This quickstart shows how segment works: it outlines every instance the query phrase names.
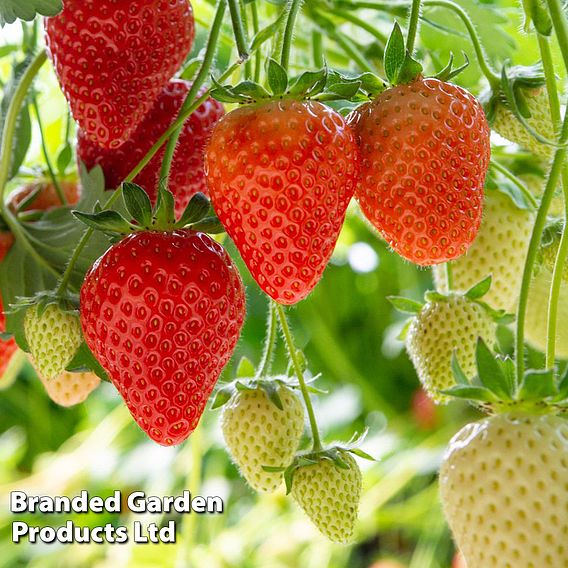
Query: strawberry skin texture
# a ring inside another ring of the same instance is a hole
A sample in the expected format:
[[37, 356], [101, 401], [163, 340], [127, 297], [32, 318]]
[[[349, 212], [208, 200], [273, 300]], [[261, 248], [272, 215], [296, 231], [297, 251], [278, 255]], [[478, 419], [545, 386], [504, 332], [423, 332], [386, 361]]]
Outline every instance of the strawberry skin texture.
[[187, 438], [196, 427], [213, 388], [223, 368], [229, 360], [236, 345], [245, 316], [245, 295], [241, 278], [225, 250], [206, 234], [189, 230], [180, 230], [173, 233], [143, 232], [132, 234], [110, 248], [95, 264], [87, 275], [81, 290], [81, 320], [86, 342], [117, 388], [140, 427], [157, 443], [167, 446], [178, 444]]
[[252, 275], [263, 291], [280, 304], [294, 304], [305, 298], [318, 283], [331, 256], [344, 220], [347, 207], [353, 195], [358, 174], [358, 153], [352, 133], [341, 115], [320, 103], [283, 100], [243, 107], [228, 113], [215, 127], [206, 151], [206, 175], [211, 198], [215, 211], [239, 250]]
[[44, 386], [49, 397], [57, 404], [64, 407], [70, 407], [84, 402], [94, 389], [100, 385], [101, 381], [94, 373], [85, 372], [81, 373], [73, 373], [65, 371], [53, 380], [46, 380], [39, 374], [39, 378]]
[[[91, 141], [84, 131], [79, 130], [77, 137], [77, 151], [78, 159], [83, 162], [89, 170], [98, 164], [103, 168], [107, 188], [116, 188], [142, 159], [153, 145], [175, 120], [191, 86], [189, 82], [181, 80], [172, 80], [162, 91], [150, 112], [128, 140], [119, 148], [106, 150]], [[223, 105], [209, 97], [184, 123], [172, 162], [168, 187], [175, 197], [176, 214], [180, 215], [194, 195], [199, 192], [207, 194], [207, 189], [204, 170], [204, 147], [213, 127], [224, 114]], [[133, 181], [144, 188], [154, 203], [156, 199], [160, 178], [160, 171], [165, 151], [164, 146]]]
[[104, 148], [115, 148], [124, 143], [150, 110], [163, 87], [180, 67], [190, 50], [194, 39], [194, 20], [191, 6], [188, 0], [65, 0], [63, 13], [46, 20], [46, 38], [47, 48], [63, 91], [70, 105], [74, 118], [91, 139]]
[[432, 265], [451, 260], [463, 255], [476, 236], [482, 218], [483, 188], [490, 157], [490, 132], [482, 107], [472, 95], [460, 87], [434, 79], [418, 79], [410, 84], [400, 85], [384, 91], [373, 101], [363, 105], [351, 113], [349, 121], [356, 133], [361, 152], [361, 180], [355, 193], [363, 213], [399, 255], [418, 265]]
[[568, 566], [568, 515], [568, 420], [553, 415], [533, 416], [512, 413], [499, 415], [465, 426], [450, 442], [440, 470], [440, 485], [443, 509], [468, 568], [559, 568]]
[[[13, 356], [18, 350], [15, 340], [13, 338], [6, 341], [0, 339], [0, 380], [8, 368], [8, 367]], [[2, 300], [0, 296], [0, 333], [4, 333], [6, 330], [6, 322]]]

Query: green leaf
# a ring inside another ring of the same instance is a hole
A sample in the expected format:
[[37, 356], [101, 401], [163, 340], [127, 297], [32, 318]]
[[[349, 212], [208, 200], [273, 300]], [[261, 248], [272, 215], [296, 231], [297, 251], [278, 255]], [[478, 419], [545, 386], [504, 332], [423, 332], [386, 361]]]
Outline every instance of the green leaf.
[[492, 280], [492, 276], [490, 275], [485, 278], [470, 288], [465, 294], [466, 297], [471, 300], [476, 300], [484, 296], [489, 290], [491, 286]]
[[173, 194], [169, 190], [162, 186], [161, 186], [158, 191], [157, 201], [154, 213], [155, 223], [156, 227], [161, 229], [166, 230], [174, 225], [176, 220], [175, 217], [175, 202]]
[[488, 389], [484, 387], [462, 385], [458, 385], [448, 389], [442, 390], [441, 393], [450, 396], [457, 398], [476, 401], [480, 402], [491, 403], [499, 402], [499, 398]]
[[72, 158], [72, 149], [69, 143], [67, 141], [64, 146], [63, 146], [58, 154], [56, 163], [59, 174], [62, 177], [65, 173], [67, 168], [71, 162]]
[[224, 233], [225, 229], [223, 225], [219, 219], [215, 216], [211, 217], [207, 217], [191, 225], [191, 229], [196, 231], [200, 231], [211, 234], [215, 234]]
[[236, 378], [251, 378], [255, 376], [256, 370], [253, 364], [247, 357], [243, 356], [240, 360], [238, 364], [236, 374]]
[[234, 390], [232, 387], [229, 386], [218, 389], [211, 405], [211, 410], [213, 410], [223, 406], [230, 400], [233, 394]]
[[108, 210], [91, 214], [73, 210], [72, 214], [78, 219], [86, 225], [96, 230], [106, 233], [116, 233], [125, 235], [131, 233], [136, 228], [120, 214], [112, 210]]
[[288, 87], [288, 79], [286, 71], [278, 62], [271, 58], [267, 62], [267, 74], [268, 84], [271, 90], [274, 95], [281, 95], [285, 93]]
[[79, 348], [71, 362], [67, 366], [66, 370], [72, 372], [93, 372], [100, 378], [110, 383], [110, 378], [93, 354], [86, 343], [84, 341]]
[[407, 298], [395, 296], [390, 296], [386, 298], [393, 306], [394, 308], [403, 313], [413, 314], [419, 314], [423, 307], [421, 303]]
[[488, 347], [482, 338], [479, 337], [476, 348], [476, 359], [478, 374], [481, 383], [499, 397], [504, 400], [512, 400], [513, 385], [511, 384], [500, 363], [492, 352]]
[[451, 363], [451, 369], [453, 373], [454, 377], [456, 381], [459, 385], [470, 385], [468, 378], [465, 374], [459, 363], [455, 349], [452, 354]]
[[149, 196], [143, 188], [133, 183], [122, 183], [122, 196], [124, 200], [126, 208], [134, 220], [135, 220], [143, 227], [147, 228], [151, 226], [153, 217], [152, 206]]
[[210, 203], [206, 196], [202, 193], [198, 193], [193, 196], [176, 225], [180, 227], [184, 227], [193, 223], [195, 223], [203, 219], [210, 209]]
[[384, 64], [385, 73], [387, 78], [392, 84], [396, 84], [401, 69], [403, 65], [406, 53], [405, 43], [401, 28], [397, 22], [395, 23], [385, 49]]
[[2, 27], [7, 23], [13, 23], [17, 18], [25, 21], [31, 21], [39, 14], [45, 16], [54, 16], [61, 12], [63, 8], [62, 0], [0, 0], [0, 27]]
[[526, 372], [516, 398], [525, 401], [530, 401], [541, 400], [557, 395], [557, 390], [554, 379], [554, 372], [551, 368], [546, 370], [530, 370]]
[[192, 59], [185, 65], [181, 74], [181, 79], [189, 81], [192, 80], [197, 73], [203, 62], [203, 60], [200, 56]]

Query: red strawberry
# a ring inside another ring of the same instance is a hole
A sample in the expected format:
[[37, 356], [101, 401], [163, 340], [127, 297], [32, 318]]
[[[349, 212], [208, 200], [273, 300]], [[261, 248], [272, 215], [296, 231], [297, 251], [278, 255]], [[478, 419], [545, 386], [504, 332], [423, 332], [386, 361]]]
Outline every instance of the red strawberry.
[[10, 250], [14, 242], [14, 238], [12, 233], [8, 231], [0, 231], [0, 262], [4, 259]]
[[[36, 197], [28, 205], [24, 207], [24, 211], [48, 211], [54, 208], [61, 207], [62, 203], [53, 184], [47, 181], [38, 181], [16, 189], [9, 194], [8, 201], [8, 205], [14, 213], [18, 211], [23, 201], [29, 198], [32, 194], [36, 193]], [[80, 188], [76, 181], [61, 181], [60, 185], [63, 192], [69, 205], [74, 205], [79, 201], [80, 195]]]
[[70, 103], [73, 116], [90, 138], [105, 148], [116, 148], [125, 142], [152, 107], [163, 87], [179, 68], [190, 51], [194, 36], [194, 18], [189, 0], [65, 0], [63, 13], [46, 20], [46, 39], [48, 50], [64, 93]]
[[354, 127], [361, 150], [361, 181], [356, 192], [362, 211], [398, 254], [419, 265], [431, 265], [451, 260], [463, 255], [476, 236], [482, 217], [483, 187], [490, 156], [490, 132], [482, 107], [472, 95], [460, 87], [431, 78], [419, 78], [413, 82], [390, 88], [352, 113], [350, 122]]
[[[138, 164], [152, 146], [175, 120], [190, 88], [191, 84], [181, 80], [172, 80], [164, 89], [150, 112], [124, 145], [115, 150], [104, 150], [89, 140], [83, 131], [79, 130], [77, 148], [78, 159], [84, 162], [87, 168], [91, 169], [96, 165], [100, 165], [104, 171], [106, 184], [110, 188], [117, 188], [131, 170]], [[224, 113], [223, 105], [210, 97], [187, 119], [182, 130], [172, 164], [168, 187], [176, 199], [176, 214], [181, 215], [192, 196], [199, 192], [207, 193], [204, 171], [204, 158], [203, 154], [206, 141], [214, 125]], [[160, 169], [165, 151], [163, 147], [133, 181], [146, 190], [152, 201], [155, 202], [160, 179]]]
[[282, 304], [294, 304], [307, 296], [320, 279], [333, 250], [343, 223], [348, 204], [353, 194], [358, 174], [358, 153], [353, 136], [340, 114], [318, 102], [297, 102], [290, 99], [242, 107], [226, 115], [216, 126], [206, 151], [206, 172], [211, 199], [218, 216], [236, 245], [256, 281], [267, 294]]
[[182, 443], [196, 427], [216, 381], [235, 348], [245, 316], [245, 297], [241, 278], [225, 250], [206, 234], [189, 230], [179, 230], [172, 233], [143, 231], [130, 235], [110, 248], [95, 264], [87, 275], [81, 290], [81, 322], [87, 343], [114, 383], [140, 427], [156, 442], [167, 446]]
[[[14, 339], [10, 339], [7, 341], [0, 339], [0, 380], [7, 369], [10, 362], [13, 356], [17, 351], [17, 346]], [[4, 333], [6, 330], [6, 322], [1, 296], [0, 298], [0, 333]]]

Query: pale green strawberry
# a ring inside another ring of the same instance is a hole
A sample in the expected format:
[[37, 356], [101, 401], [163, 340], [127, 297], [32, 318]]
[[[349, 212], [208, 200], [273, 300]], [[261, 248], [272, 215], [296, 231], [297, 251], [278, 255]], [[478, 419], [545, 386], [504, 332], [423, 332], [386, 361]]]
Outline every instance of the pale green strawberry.
[[468, 568], [559, 568], [568, 566], [568, 423], [566, 419], [551, 415], [536, 416], [510, 413], [494, 416], [466, 426], [451, 440], [440, 470], [440, 486], [443, 509], [457, 544], [465, 558]]
[[[543, 159], [551, 160], [555, 151], [554, 147], [542, 143], [535, 139], [507, 107], [505, 103], [501, 102], [496, 105], [492, 126], [493, 130], [508, 140], [515, 143]], [[555, 132], [550, 113], [547, 91], [543, 86], [538, 88], [525, 88], [522, 92], [531, 116], [525, 120], [536, 132], [546, 139], [555, 140]]]
[[[487, 190], [485, 199], [483, 219], [476, 239], [465, 254], [451, 263], [452, 286], [454, 290], [464, 292], [489, 275], [493, 276], [491, 286], [483, 300], [495, 309], [514, 312], [518, 301], [523, 269], [535, 215], [527, 210], [517, 207], [508, 196], [498, 190]], [[434, 277], [437, 290], [444, 293], [448, 291], [445, 264], [434, 267]]]
[[63, 372], [75, 355], [83, 340], [80, 322], [76, 313], [65, 311], [56, 304], [52, 303], [46, 306], [43, 312], [36, 304], [29, 308], [26, 313], [24, 323], [25, 335], [35, 367], [38, 373], [47, 380], [54, 379]]
[[352, 541], [355, 526], [357, 519], [362, 486], [362, 478], [360, 469], [352, 455], [346, 451], [339, 451], [339, 458], [347, 467], [340, 467], [333, 461], [324, 457], [320, 458], [315, 464], [298, 467], [293, 474], [292, 493], [295, 500], [319, 530], [333, 542], [346, 544]]
[[450, 399], [439, 391], [452, 387], [455, 383], [455, 378], [451, 368], [452, 356], [455, 351], [458, 361], [467, 377], [472, 377], [476, 374], [475, 351], [478, 338], [482, 338], [491, 347], [496, 341], [496, 324], [490, 312], [480, 303], [462, 294], [453, 292], [444, 297], [432, 296], [410, 322], [405, 339], [407, 351], [414, 365], [423, 387], [433, 400], [439, 403], [446, 403]]
[[282, 409], [270, 399], [263, 388], [236, 390], [229, 401], [223, 408], [221, 423], [223, 434], [230, 454], [251, 487], [259, 492], [273, 492], [281, 485], [283, 478], [282, 472], [266, 472], [262, 466], [287, 468], [294, 459], [304, 428], [304, 412], [302, 403], [296, 394], [288, 387], [281, 385], [277, 390]]

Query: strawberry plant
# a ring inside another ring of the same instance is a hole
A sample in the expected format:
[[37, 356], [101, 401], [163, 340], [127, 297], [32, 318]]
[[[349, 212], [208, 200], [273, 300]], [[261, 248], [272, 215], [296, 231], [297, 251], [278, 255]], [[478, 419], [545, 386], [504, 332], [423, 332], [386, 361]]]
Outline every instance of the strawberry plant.
[[[255, 512], [205, 529], [184, 518], [180, 541], [162, 556], [130, 560], [162, 565], [308, 566], [321, 558], [331, 566], [366, 567], [389, 563], [446, 568], [452, 561], [476, 568], [567, 566], [568, 408], [568, 117], [564, 89], [568, 68], [568, 21], [562, 1], [460, 0], [284, 0], [280, 1], [194, 0], [0, 0], [0, 88], [0, 390], [0, 454], [13, 454], [13, 472], [32, 472], [37, 455], [53, 455], [62, 491], [76, 486], [83, 472], [71, 471], [102, 451], [157, 453], [143, 467], [168, 467], [155, 476], [173, 493], [183, 486], [196, 493], [205, 474], [229, 484], [230, 506]], [[234, 543], [233, 526], [243, 531], [241, 559], [226, 558], [223, 541]], [[190, 546], [210, 529], [224, 535], [210, 547]], [[272, 530], [291, 550], [267, 551]], [[73, 444], [65, 444], [82, 418], [91, 423]], [[10, 449], [23, 428], [28, 442], [24, 454]], [[7, 562], [32, 563], [15, 552]]]

